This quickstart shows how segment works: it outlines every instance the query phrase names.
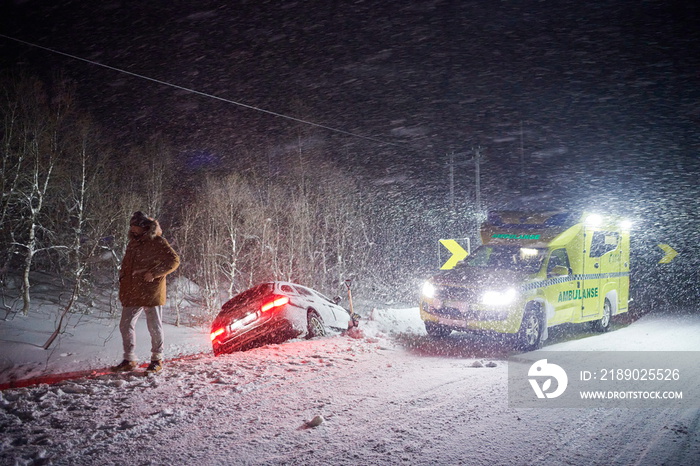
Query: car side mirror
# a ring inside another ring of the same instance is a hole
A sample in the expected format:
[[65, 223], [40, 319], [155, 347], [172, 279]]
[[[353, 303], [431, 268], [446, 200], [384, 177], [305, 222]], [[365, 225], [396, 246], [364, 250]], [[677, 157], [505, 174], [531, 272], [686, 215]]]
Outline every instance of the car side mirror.
[[568, 267], [560, 265], [556, 265], [558, 266], [554, 266], [549, 272], [548, 275], [549, 277], [558, 276], [565, 276], [570, 274], [570, 271]]
[[340, 300], [342, 300], [340, 296], [335, 296], [333, 299], [333, 303], [337, 305], [342, 301]]

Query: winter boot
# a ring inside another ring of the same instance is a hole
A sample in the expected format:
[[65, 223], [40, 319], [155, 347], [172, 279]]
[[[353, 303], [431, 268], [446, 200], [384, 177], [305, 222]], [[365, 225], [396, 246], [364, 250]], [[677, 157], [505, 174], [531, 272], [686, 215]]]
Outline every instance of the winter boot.
[[125, 359], [121, 363], [117, 365], [112, 367], [111, 370], [115, 372], [125, 372], [134, 370], [137, 366], [137, 363], [134, 361], [130, 361]]
[[162, 362], [161, 360], [152, 360], [146, 370], [147, 373], [157, 373], [161, 371], [163, 367]]

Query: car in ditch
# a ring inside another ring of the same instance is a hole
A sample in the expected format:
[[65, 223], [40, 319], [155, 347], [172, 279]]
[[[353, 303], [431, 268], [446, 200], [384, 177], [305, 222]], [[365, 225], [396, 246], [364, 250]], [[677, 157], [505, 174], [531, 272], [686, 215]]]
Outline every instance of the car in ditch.
[[299, 337], [313, 338], [327, 335], [330, 329], [347, 330], [351, 325], [351, 317], [349, 312], [339, 305], [339, 296], [332, 300], [315, 290], [295, 283], [280, 281], [272, 281], [259, 284], [235, 296], [225, 303], [213, 322], [211, 328], [211, 338], [214, 355], [218, 355], [246, 349], [258, 343], [271, 342], [280, 342]]

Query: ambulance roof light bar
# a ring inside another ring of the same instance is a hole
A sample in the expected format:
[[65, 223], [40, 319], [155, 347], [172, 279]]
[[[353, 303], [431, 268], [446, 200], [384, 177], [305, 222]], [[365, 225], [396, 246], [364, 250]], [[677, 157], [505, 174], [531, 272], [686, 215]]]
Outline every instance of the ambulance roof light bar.
[[600, 226], [601, 225], [603, 221], [603, 217], [599, 214], [590, 214], [585, 218], [585, 222], [587, 226], [596, 227]]
[[[585, 222], [586, 226], [595, 228], [599, 227], [603, 224], [604, 218], [602, 215], [595, 213], [590, 213], [585, 218]], [[630, 219], [619, 219], [618, 223], [619, 227], [623, 230], [628, 231], [632, 229], [633, 223]]]

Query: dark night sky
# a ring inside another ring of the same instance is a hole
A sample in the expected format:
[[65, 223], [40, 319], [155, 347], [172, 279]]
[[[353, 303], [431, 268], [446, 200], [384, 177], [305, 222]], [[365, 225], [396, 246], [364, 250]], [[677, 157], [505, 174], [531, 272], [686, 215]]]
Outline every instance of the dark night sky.
[[[3, 34], [117, 68], [209, 94], [397, 144], [384, 145], [307, 126], [128, 75], [0, 38], [0, 49], [6, 66], [26, 66], [46, 74], [57, 68], [76, 80], [83, 103], [126, 142], [162, 133], [185, 154], [201, 153], [230, 166], [243, 151], [265, 153], [311, 132], [331, 139], [344, 160], [360, 176], [399, 179], [426, 192], [440, 191], [445, 184], [425, 181], [426, 173], [444, 174], [445, 153], [482, 145], [487, 157], [483, 175], [502, 182], [484, 184], [490, 200], [528, 192], [519, 179], [520, 122], [527, 161], [527, 183], [574, 194], [589, 190], [626, 199], [659, 189], [650, 199], [666, 196], [682, 203], [671, 187], [697, 188], [700, 116], [700, 7], [696, 2], [626, 1], [613, 0], [593, 2], [514, 0], [381, 2], [293, 1], [62, 1], [27, 1], [3, 2], [2, 21]], [[471, 190], [471, 179], [465, 176], [462, 188]]]

